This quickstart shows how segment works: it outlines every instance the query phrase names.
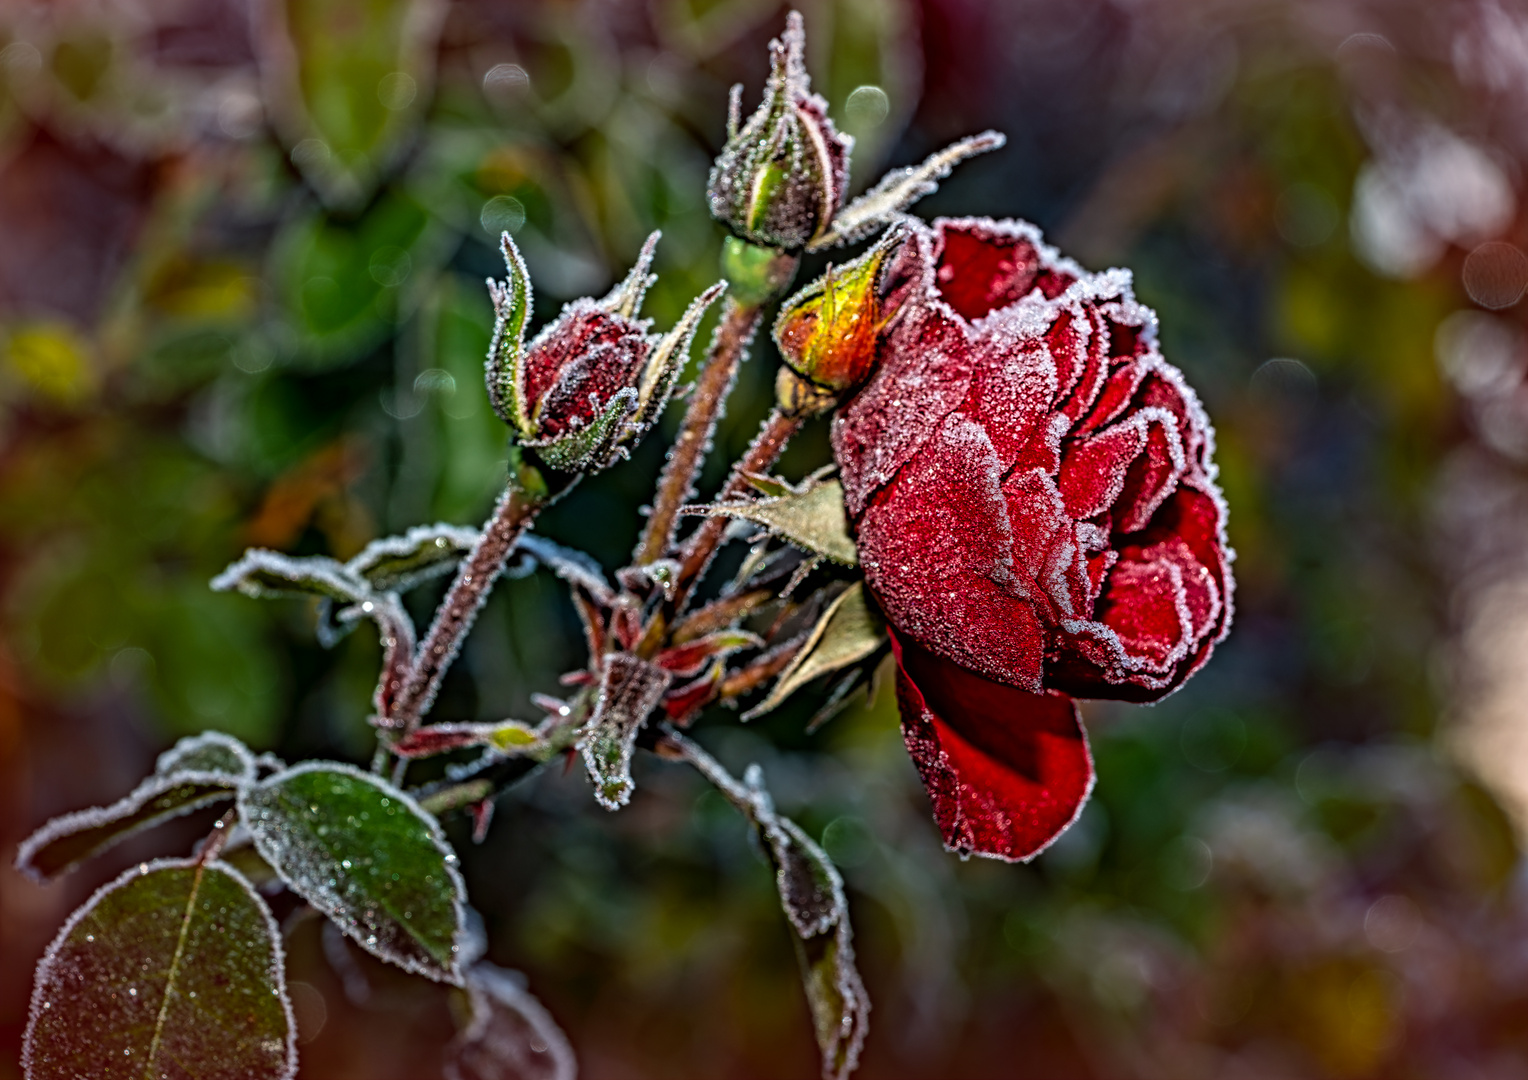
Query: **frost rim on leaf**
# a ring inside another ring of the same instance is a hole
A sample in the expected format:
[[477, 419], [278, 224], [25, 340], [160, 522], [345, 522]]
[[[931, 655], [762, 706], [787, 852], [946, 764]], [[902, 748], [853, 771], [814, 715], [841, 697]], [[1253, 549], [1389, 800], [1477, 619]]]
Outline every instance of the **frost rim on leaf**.
[[[116, 878], [96, 889], [86, 901], [73, 911], [50, 943], [36, 969], [20, 1063], [25, 1077], [32, 1080], [33, 1034], [44, 1008], [43, 993], [45, 972], [56, 959], [59, 949], [78, 925], [106, 896], [136, 879], [161, 870], [187, 869], [198, 865], [198, 860], [162, 858], [132, 866]], [[280, 929], [263, 898], [243, 874], [231, 865], [221, 861], [206, 863], [206, 869], [224, 873], [244, 890], [264, 920], [272, 955], [269, 978], [285, 1018], [287, 1033], [285, 1049], [286, 1069], [272, 1080], [293, 1080], [298, 1069], [297, 1027], [285, 979], [285, 956]]]

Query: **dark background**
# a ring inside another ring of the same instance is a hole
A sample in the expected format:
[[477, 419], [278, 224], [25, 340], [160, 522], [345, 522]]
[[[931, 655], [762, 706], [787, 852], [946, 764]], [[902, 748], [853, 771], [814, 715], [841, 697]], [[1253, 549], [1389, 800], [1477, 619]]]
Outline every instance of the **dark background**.
[[[1520, 842], [1528, 822], [1528, 354], [1523, 329], [1528, 13], [1519, 3], [1329, 0], [822, 0], [804, 4], [815, 85], [857, 139], [855, 186], [989, 125], [1009, 134], [1007, 149], [964, 165], [923, 211], [1027, 217], [1090, 269], [1125, 264], [1162, 321], [1161, 340], [1216, 420], [1239, 592], [1233, 635], [1190, 686], [1155, 708], [1088, 707], [1100, 784], [1080, 823], [1032, 866], [961, 861], [945, 854], [897, 732], [892, 694], [806, 737], [807, 702], [744, 728], [728, 713], [706, 718], [698, 736], [734, 768], [759, 760], [776, 798], [842, 865], [874, 1009], [863, 1077], [1528, 1077], [1528, 909]], [[734, 80], [754, 105], [785, 10], [768, 1], [194, 0], [29, 4], [0, 7], [0, 838], [7, 849], [52, 814], [119, 797], [174, 737], [213, 726], [286, 756], [365, 760], [376, 644], [359, 633], [330, 653], [314, 644], [309, 607], [210, 593], [205, 582], [249, 544], [348, 557], [369, 539], [424, 521], [478, 522], [500, 484], [506, 442], [480, 388], [497, 230], [513, 230], [536, 280], [538, 322], [623, 273], [650, 228], [665, 230], [647, 313], [665, 328], [716, 273], [721, 232], [705, 212], [703, 189]], [[634, 804], [616, 816], [595, 807], [580, 771], [552, 770], [503, 800], [486, 845], [452, 825], [494, 961], [524, 971], [595, 1077], [815, 1076], [808, 1012], [769, 875], [732, 810], [681, 768], [643, 760]], [[289, 942], [305, 1076], [375, 1080], [432, 1076], [451, 1023], [444, 998], [409, 978], [331, 968], [315, 921], [296, 921]], [[535, 575], [500, 587], [435, 709], [439, 719], [535, 717], [528, 698], [581, 661], [577, 622], [553, 579]], [[188, 845], [207, 825], [195, 819], [138, 839], [47, 889], [0, 869], [0, 1078], [15, 1075], [33, 964], [70, 909], [126, 864]], [[629, 550], [664, 449], [657, 437], [544, 517], [541, 531], [618, 566]], [[774, 350], [761, 343], [741, 377], [707, 482], [746, 444], [767, 407]], [[821, 424], [793, 446], [781, 471], [797, 477], [827, 460]]]

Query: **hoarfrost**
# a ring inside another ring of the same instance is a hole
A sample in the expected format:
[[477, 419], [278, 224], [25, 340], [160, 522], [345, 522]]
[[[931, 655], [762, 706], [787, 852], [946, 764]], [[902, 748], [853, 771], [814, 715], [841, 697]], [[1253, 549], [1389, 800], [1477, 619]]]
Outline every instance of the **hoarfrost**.
[[38, 966], [21, 1061], [28, 1080], [140, 1080], [147, 1076], [194, 1076], [201, 1080], [290, 1080], [296, 1073], [295, 1025], [285, 987], [279, 931], [266, 905], [238, 872], [222, 862], [203, 865], [194, 860], [161, 860], [134, 868], [102, 888], [70, 916]]
[[147, 828], [217, 803], [233, 799], [240, 781], [221, 772], [178, 772], [168, 776], [156, 775], [147, 779], [125, 797], [109, 806], [85, 809], [57, 817], [36, 831], [19, 848], [15, 865], [39, 883], [67, 871], [88, 858]]
[[608, 810], [618, 809], [629, 801], [633, 786], [630, 774], [630, 762], [638, 732], [648, 717], [660, 703], [671, 682], [669, 672], [625, 653], [614, 653], [605, 658], [598, 699], [579, 746], [598, 801]]
[[473, 1008], [470, 1022], [453, 1043], [443, 1071], [447, 1080], [574, 1080], [577, 1074], [576, 1060], [568, 1040], [544, 1006], [523, 988], [521, 976], [487, 963], [477, 963], [468, 971], [466, 984]]
[[438, 981], [460, 984], [459, 952], [464, 916], [465, 888], [452, 853], [438, 825], [411, 797], [379, 778], [338, 762], [303, 763], [240, 792], [239, 811], [258, 851], [290, 886], [371, 954]]
[[697, 744], [669, 728], [665, 730], [665, 740], [748, 818], [761, 835], [776, 873], [776, 882], [784, 911], [794, 932], [798, 958], [822, 1056], [824, 1080], [843, 1080], [855, 1070], [868, 1030], [870, 1002], [855, 965], [851, 929], [842, 878], [823, 850], [792, 821], [777, 814], [758, 765], [750, 765], [740, 782]]
[[412, 527], [402, 535], [374, 540], [344, 565], [346, 569], [380, 591], [405, 591], [433, 578], [453, 571], [478, 540], [480, 532], [475, 528], [438, 523], [434, 525]]
[[155, 775], [166, 776], [178, 773], [213, 773], [225, 775], [240, 780], [252, 780], [255, 776], [257, 763], [250, 751], [238, 740], [221, 732], [207, 731], [195, 736], [184, 737], [158, 757], [155, 768]]

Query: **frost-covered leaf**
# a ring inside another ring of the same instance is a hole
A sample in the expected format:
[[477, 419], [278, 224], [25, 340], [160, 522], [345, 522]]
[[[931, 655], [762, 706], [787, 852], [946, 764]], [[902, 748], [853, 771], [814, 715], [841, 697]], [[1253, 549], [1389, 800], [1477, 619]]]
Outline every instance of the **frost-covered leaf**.
[[298, 595], [314, 595], [347, 604], [361, 602], [372, 593], [365, 582], [335, 560], [321, 556], [294, 557], [255, 547], [213, 579], [210, 586], [217, 591], [236, 590], [253, 598], [270, 598]]
[[676, 677], [687, 678], [699, 673], [711, 659], [726, 656], [738, 650], [763, 647], [764, 641], [756, 635], [745, 630], [722, 630], [665, 650], [656, 657], [656, 663]]
[[160, 823], [232, 798], [242, 780], [224, 773], [178, 771], [169, 775], [155, 775], [142, 782], [133, 792], [109, 806], [81, 810], [57, 817], [35, 832], [19, 848], [15, 866], [39, 881], [58, 875], [136, 833]]
[[932, 155], [918, 166], [895, 169], [886, 174], [874, 187], [851, 202], [835, 216], [828, 231], [808, 246], [808, 250], [820, 250], [865, 238], [892, 221], [914, 202], [937, 190], [938, 181], [948, 176], [955, 165], [972, 156], [999, 148], [1007, 142], [1005, 136], [995, 131], [988, 131], [959, 141]]
[[637, 734], [644, 722], [660, 703], [671, 682], [669, 673], [656, 666], [624, 653], [612, 653], [605, 658], [596, 706], [578, 745], [594, 788], [596, 798], [605, 809], [616, 810], [628, 801], [633, 788], [630, 772], [630, 762]]
[[572, 585], [582, 588], [599, 604], [608, 605], [614, 598], [614, 592], [597, 561], [585, 553], [532, 534], [525, 534], [517, 541], [516, 552], [529, 556]]
[[691, 512], [725, 515], [759, 524], [796, 546], [844, 565], [853, 566], [858, 564], [856, 548], [849, 535], [843, 501], [843, 488], [838, 480], [827, 480], [811, 484], [802, 490], [777, 497], [748, 502], [728, 503], [689, 508]]
[[823, 850], [794, 822], [777, 814], [758, 767], [751, 765], [740, 783], [694, 741], [666, 728], [665, 742], [712, 782], [755, 826], [773, 865], [782, 906], [792, 930], [823, 1063], [825, 1080], [843, 1080], [855, 1069], [868, 1029], [869, 999], [855, 965], [851, 928], [841, 876]]
[[287, 1080], [296, 1071], [295, 1027], [285, 992], [282, 955], [277, 928], [266, 905], [238, 873], [224, 864], [165, 860], [134, 868], [99, 891], [67, 921], [38, 967], [22, 1062], [28, 1080], [161, 1080]]
[[448, 1060], [443, 1071], [447, 1080], [574, 1080], [577, 1074], [576, 1060], [568, 1040], [544, 1006], [523, 988], [516, 974], [481, 962], [470, 969], [465, 980], [472, 1008], [469, 1022], [448, 1049]]
[[155, 765], [155, 775], [167, 776], [177, 773], [215, 773], [241, 780], [254, 779], [257, 763], [250, 751], [238, 740], [221, 732], [209, 731], [199, 735], [182, 738], [170, 749], [160, 755]]
[[405, 794], [379, 778], [340, 763], [316, 762], [297, 766], [240, 792], [240, 817], [260, 853], [293, 889], [365, 948], [385, 960], [440, 981], [459, 983], [457, 948], [462, 927], [464, 887], [451, 852], [436, 822]]
[[808, 682], [820, 676], [843, 669], [867, 657], [886, 642], [886, 633], [880, 620], [867, 604], [863, 582], [855, 582], [832, 602], [819, 619], [791, 663], [780, 675], [766, 699], [744, 716], [751, 719], [771, 711]]
[[855, 965], [851, 930], [841, 877], [824, 852], [792, 820], [776, 816], [773, 827], [761, 826], [777, 872], [777, 883], [783, 907], [796, 935], [797, 952], [822, 1058], [824, 1077], [836, 1080], [855, 1070], [867, 1031], [870, 1002]]
[[433, 578], [453, 571], [478, 540], [480, 533], [474, 528], [444, 524], [413, 527], [402, 535], [374, 540], [344, 566], [378, 591], [405, 591]]

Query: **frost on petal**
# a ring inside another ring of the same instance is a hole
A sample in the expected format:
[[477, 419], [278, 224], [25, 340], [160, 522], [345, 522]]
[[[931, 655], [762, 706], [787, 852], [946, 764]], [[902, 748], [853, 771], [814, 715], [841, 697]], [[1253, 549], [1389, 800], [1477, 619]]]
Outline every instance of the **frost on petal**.
[[338, 762], [311, 762], [296, 766], [240, 792], [240, 821], [250, 832], [258, 852], [291, 888], [375, 956], [438, 981], [459, 983], [457, 947], [462, 932], [464, 887], [456, 860], [437, 824], [411, 797], [380, 779]]
[[670, 673], [661, 668], [624, 653], [615, 653], [605, 657], [597, 703], [579, 744], [597, 799], [606, 809], [615, 810], [627, 804], [633, 789], [630, 771], [630, 762], [638, 732], [650, 715], [661, 703], [672, 681]]
[[936, 656], [894, 633], [891, 638], [898, 665], [898, 696], [906, 745], [931, 799], [947, 849], [1013, 861], [1029, 860], [1054, 841], [1076, 818], [1091, 789], [1094, 777], [1090, 753], [1074, 702], [1061, 694], [1031, 694], [984, 678]]
[[166, 821], [218, 803], [232, 800], [242, 779], [222, 772], [191, 772], [179, 770], [168, 775], [155, 775], [145, 780], [133, 792], [109, 806], [76, 811], [51, 820], [21, 844], [15, 865], [39, 882], [57, 875], [139, 832]]
[[1084, 272], [1044, 242], [1038, 229], [1026, 222], [965, 218], [961, 219], [938, 219], [933, 223], [940, 240], [935, 256], [935, 275], [941, 297], [962, 316], [973, 322], [993, 311], [1011, 305], [1037, 289], [1048, 299], [1061, 294]]
[[143, 1080], [147, 1077], [195, 1077], [199, 1080], [289, 1080], [296, 1072], [295, 1026], [286, 994], [279, 931], [265, 903], [242, 876], [225, 864], [164, 860], [136, 867], [95, 893], [65, 924], [38, 966], [21, 1064], [29, 1080]]
[[[863, 390], [837, 412], [832, 428], [833, 449], [840, 466], [846, 505], [851, 519], [858, 517], [873, 496], [917, 453], [966, 396], [973, 369], [973, 355], [966, 325], [947, 307], [941, 303], [909, 302], [879, 352], [879, 369]], [[930, 241], [921, 232], [915, 232], [898, 259], [910, 259]]]
[[532, 420], [541, 437], [553, 437], [568, 431], [576, 418], [582, 426], [593, 422], [600, 410], [618, 390], [635, 384], [651, 343], [645, 335], [646, 324], [610, 313], [591, 300], [581, 298], [566, 305], [557, 320], [545, 327], [527, 349], [524, 361], [525, 393]]
[[861, 559], [868, 583], [893, 626], [945, 657], [997, 679], [1039, 691], [1043, 650], [1042, 628], [1013, 565], [1016, 544], [999, 481], [999, 462], [983, 430], [963, 414], [955, 414], [865, 513], [858, 530]]
[[472, 1011], [467, 1025], [450, 1045], [443, 1071], [446, 1080], [575, 1080], [578, 1066], [570, 1043], [545, 1007], [522, 986], [523, 977], [485, 962], [473, 964], [465, 978]]

